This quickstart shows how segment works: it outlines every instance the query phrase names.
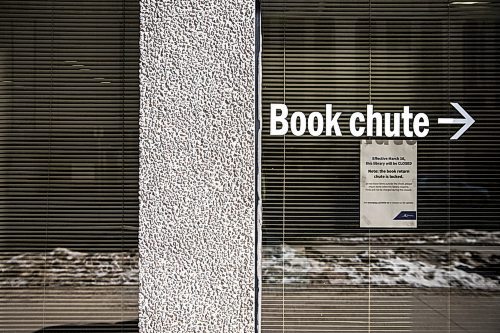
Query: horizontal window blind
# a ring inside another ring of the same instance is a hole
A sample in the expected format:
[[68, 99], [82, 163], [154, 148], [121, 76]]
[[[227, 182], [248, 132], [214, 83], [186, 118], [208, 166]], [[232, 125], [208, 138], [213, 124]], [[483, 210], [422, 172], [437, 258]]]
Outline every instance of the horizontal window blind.
[[138, 219], [138, 134], [139, 100], [138, 66], [139, 58], [139, 1], [124, 0], [84, 1], [5, 0], [0, 2], [0, 246], [0, 332], [28, 332], [65, 324], [57, 331], [137, 331]]
[[[492, 318], [498, 310], [500, 182], [499, 51], [499, 3], [495, 1], [471, 2], [433, 0], [285, 1], [264, 0], [261, 5], [262, 21], [262, 154], [261, 163], [263, 220], [262, 235], [262, 332], [495, 332], [500, 323]], [[409, 105], [413, 113], [424, 112], [430, 117], [431, 131], [426, 138], [418, 139], [418, 228], [413, 230], [393, 229], [374, 230], [359, 229], [360, 157], [360, 139], [347, 134], [349, 117], [341, 118], [342, 137], [270, 135], [270, 103], [286, 103], [290, 113], [296, 111], [325, 113], [325, 104], [332, 103], [334, 112], [366, 112], [366, 104], [373, 104], [376, 112], [403, 112], [403, 105]], [[447, 126], [437, 125], [437, 118], [461, 118], [449, 102], [459, 102], [477, 121], [457, 142], [449, 140], [461, 125]]]

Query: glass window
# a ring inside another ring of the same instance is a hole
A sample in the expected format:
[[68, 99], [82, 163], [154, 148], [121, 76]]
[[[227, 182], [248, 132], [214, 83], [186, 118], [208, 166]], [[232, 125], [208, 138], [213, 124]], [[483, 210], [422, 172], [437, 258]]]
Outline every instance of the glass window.
[[48, 327], [61, 326], [58, 331], [71, 331], [79, 325], [88, 325], [87, 330], [96, 331], [104, 327], [121, 331], [137, 331], [138, 265], [138, 133], [139, 99], [138, 69], [139, 55], [139, 1], [40, 1], [9, 0], [0, 2], [0, 115], [0, 191], [1, 199], [0, 228], [0, 327], [2, 332], [33, 332], [37, 330], [54, 331]]
[[[497, 2], [421, 1], [285, 1], [263, 0], [262, 5], [262, 154], [261, 167], [262, 189], [262, 332], [496, 332], [500, 324], [499, 318], [498, 229], [500, 176], [499, 61], [499, 6]], [[338, 120], [344, 136], [309, 135], [270, 135], [271, 102], [286, 104], [290, 115], [298, 110], [307, 116], [314, 112], [325, 114], [325, 104], [331, 104], [334, 111], [347, 115], [366, 112], [368, 104], [381, 114], [401, 112], [406, 105], [414, 112], [425, 112], [430, 118], [430, 135], [418, 139], [417, 170], [417, 228], [360, 228], [360, 142], [369, 136], [355, 137], [349, 131], [349, 116], [343, 116]], [[449, 139], [462, 125], [438, 125], [438, 118], [461, 118], [450, 102], [460, 103], [477, 121], [458, 141]]]

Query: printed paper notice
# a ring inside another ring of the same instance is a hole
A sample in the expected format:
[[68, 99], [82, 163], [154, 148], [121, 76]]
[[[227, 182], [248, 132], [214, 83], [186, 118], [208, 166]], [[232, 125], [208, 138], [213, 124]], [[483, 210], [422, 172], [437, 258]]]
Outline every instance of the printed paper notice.
[[360, 226], [370, 228], [417, 228], [417, 145], [416, 141], [395, 140], [362, 140], [360, 154]]

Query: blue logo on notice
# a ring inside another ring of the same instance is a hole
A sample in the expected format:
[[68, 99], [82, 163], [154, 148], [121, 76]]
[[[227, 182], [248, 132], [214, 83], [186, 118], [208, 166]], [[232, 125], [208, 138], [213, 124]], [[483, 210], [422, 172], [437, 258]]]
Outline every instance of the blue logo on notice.
[[416, 220], [416, 211], [402, 211], [393, 219], [395, 220]]

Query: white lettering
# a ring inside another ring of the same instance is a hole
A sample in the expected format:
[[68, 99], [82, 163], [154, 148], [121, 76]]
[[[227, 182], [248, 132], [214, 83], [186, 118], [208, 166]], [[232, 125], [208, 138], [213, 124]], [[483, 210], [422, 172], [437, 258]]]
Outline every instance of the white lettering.
[[342, 135], [338, 121], [341, 115], [341, 112], [337, 112], [336, 111], [335, 116], [332, 117], [332, 104], [326, 104], [326, 133], [327, 137], [332, 135], [332, 126], [336, 136], [342, 136]]
[[364, 122], [365, 120], [364, 114], [360, 112], [356, 112], [351, 115], [350, 120], [350, 131], [353, 136], [358, 137], [362, 136], [364, 134], [365, 128], [366, 127], [359, 127], [359, 129], [356, 128], [356, 120], [359, 120], [360, 122]]
[[[413, 124], [414, 131], [417, 137], [426, 137], [429, 132], [429, 119], [425, 113], [419, 113], [415, 116], [414, 121], [414, 126]], [[420, 128], [423, 127], [422, 129]]]
[[[313, 136], [320, 136], [323, 131], [323, 117], [321, 113], [317, 112], [314, 112], [309, 115], [308, 120], [308, 129], [309, 133]], [[315, 118], [318, 124], [316, 129], [314, 128]]]
[[[288, 114], [288, 109], [286, 105], [284, 104], [271, 104], [271, 118], [270, 131], [270, 135], [285, 135], [288, 131], [288, 123], [286, 120], [286, 118]], [[277, 122], [281, 122], [281, 128], [277, 130]], [[281, 115], [279, 116], [276, 115], [278, 109], [281, 110]]]
[[[305, 115], [301, 112], [294, 112], [291, 117], [290, 124], [292, 134], [296, 136], [301, 136], [305, 133], [307, 125], [306, 123], [306, 119]], [[299, 119], [299, 123], [298, 125], [297, 123], [297, 119]]]
[[375, 137], [376, 136], [382, 136], [383, 134], [383, 130], [382, 115], [378, 112], [373, 113], [373, 105], [369, 104], [368, 106], [367, 104], [367, 136], [373, 136], [373, 126], [375, 123], [376, 129]]

